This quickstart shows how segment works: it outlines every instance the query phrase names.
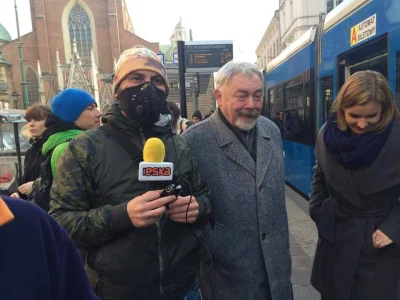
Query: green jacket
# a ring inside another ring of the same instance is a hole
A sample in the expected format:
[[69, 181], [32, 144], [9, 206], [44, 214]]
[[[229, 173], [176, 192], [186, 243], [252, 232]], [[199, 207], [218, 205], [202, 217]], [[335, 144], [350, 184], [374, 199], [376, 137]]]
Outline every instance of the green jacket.
[[[139, 158], [135, 162], [120, 144], [107, 132], [100, 128], [93, 131], [87, 131], [70, 142], [62, 158], [53, 183], [51, 192], [50, 213], [68, 232], [78, 248], [88, 249], [87, 265], [99, 275], [99, 295], [107, 295], [103, 289], [109, 289], [110, 295], [121, 295], [120, 299], [171, 299], [167, 295], [175, 295], [172, 299], [183, 298], [196, 280], [199, 258], [198, 252], [202, 245], [202, 233], [201, 228], [208, 220], [211, 213], [210, 192], [201, 181], [196, 170], [196, 162], [184, 139], [180, 136], [172, 133], [170, 124], [148, 132], [143, 132], [139, 125], [122, 116], [118, 106], [114, 106], [112, 114], [107, 117], [107, 121], [136, 145]], [[194, 195], [199, 205], [199, 216], [196, 223], [190, 225], [173, 222], [163, 215], [157, 223], [146, 228], [134, 228], [127, 212], [127, 202], [150, 190], [161, 189], [168, 184], [164, 182], [154, 183], [138, 181], [138, 168], [144, 139], [153, 136], [163, 139], [166, 149], [165, 161], [174, 162], [174, 175], [181, 179], [184, 195]]]
[[71, 139], [83, 132], [82, 130], [73, 129], [65, 131], [59, 132], [52, 134], [42, 146], [42, 153], [45, 157], [48, 152], [53, 150], [51, 158], [51, 166], [53, 178], [54, 178], [56, 171], [57, 164], [61, 156], [64, 152], [68, 145]]

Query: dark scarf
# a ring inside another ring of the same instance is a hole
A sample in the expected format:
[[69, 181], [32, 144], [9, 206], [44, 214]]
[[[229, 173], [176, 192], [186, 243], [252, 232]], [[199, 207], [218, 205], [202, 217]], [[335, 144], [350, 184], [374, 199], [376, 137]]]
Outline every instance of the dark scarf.
[[356, 169], [370, 164], [376, 158], [387, 141], [391, 132], [392, 126], [392, 122], [380, 133], [373, 131], [365, 133], [360, 135], [351, 133], [350, 129], [345, 131], [341, 131], [338, 126], [336, 119], [336, 115], [333, 115], [327, 122], [324, 131], [324, 142], [330, 153], [347, 169]]
[[50, 136], [58, 132], [61, 132], [73, 129], [76, 129], [81, 130], [80, 128], [73, 123], [69, 122], [66, 122], [62, 120], [52, 113], [50, 113], [46, 119], [45, 125], [46, 129], [43, 134], [43, 143], [45, 143]]
[[219, 108], [217, 110], [218, 115], [223, 123], [233, 132], [238, 139], [243, 145], [249, 153], [250, 154], [254, 161], [256, 161], [256, 127], [254, 127], [248, 131], [242, 130], [236, 127], [229, 123], [229, 122], [225, 117]]

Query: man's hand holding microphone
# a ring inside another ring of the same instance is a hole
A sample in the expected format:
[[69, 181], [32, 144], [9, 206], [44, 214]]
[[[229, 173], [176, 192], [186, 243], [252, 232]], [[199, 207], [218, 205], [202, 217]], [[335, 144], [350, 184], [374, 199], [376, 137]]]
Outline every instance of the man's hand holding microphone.
[[[194, 196], [188, 196], [182, 197], [173, 193], [166, 193], [165, 190], [149, 191], [129, 201], [127, 205], [127, 211], [131, 221], [135, 227], [147, 227], [157, 222], [163, 214], [169, 217], [172, 221], [180, 223], [194, 223], [197, 219], [199, 212], [199, 206]], [[165, 155], [165, 147], [162, 141], [157, 138], [149, 138], [144, 146], [143, 155], [144, 161], [139, 164], [139, 181], [171, 181], [173, 177], [173, 163], [163, 162]]]

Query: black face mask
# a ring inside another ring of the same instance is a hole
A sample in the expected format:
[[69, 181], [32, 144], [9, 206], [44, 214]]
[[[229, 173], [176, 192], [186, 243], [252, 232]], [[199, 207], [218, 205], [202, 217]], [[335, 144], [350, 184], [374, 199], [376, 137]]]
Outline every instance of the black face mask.
[[159, 120], [160, 114], [163, 110], [166, 104], [167, 94], [163, 91], [154, 86], [151, 82], [145, 82], [143, 84], [123, 90], [119, 96], [119, 101], [121, 109], [125, 113], [127, 117], [139, 123], [144, 126], [151, 126]]

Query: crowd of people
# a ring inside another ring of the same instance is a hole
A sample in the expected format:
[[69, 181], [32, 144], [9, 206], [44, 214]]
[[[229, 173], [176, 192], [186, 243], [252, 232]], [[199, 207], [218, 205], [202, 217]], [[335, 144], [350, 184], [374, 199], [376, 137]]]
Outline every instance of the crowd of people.
[[[61, 299], [144, 300], [217, 300], [230, 299], [293, 300], [288, 223], [285, 200], [284, 161], [280, 129], [261, 114], [264, 96], [264, 78], [255, 64], [229, 61], [216, 73], [214, 94], [218, 107], [203, 118], [200, 111], [194, 111], [191, 121], [182, 117], [179, 106], [168, 100], [169, 86], [165, 68], [155, 53], [140, 45], [125, 51], [118, 60], [113, 81], [114, 103], [103, 116], [91, 95], [79, 89], [67, 88], [52, 99], [50, 106], [34, 105], [25, 111], [32, 145], [25, 157], [23, 178], [18, 188], [0, 199], [0, 300], [56, 300]], [[332, 107], [332, 116], [320, 130], [315, 152], [316, 160], [310, 200], [310, 215], [319, 230], [311, 282], [325, 300], [397, 300], [400, 292], [400, 220], [400, 162], [395, 149], [400, 149], [400, 116], [387, 81], [380, 73], [363, 71], [354, 74], [346, 81]], [[139, 164], [143, 159], [143, 146], [151, 138], [159, 138], [165, 145], [165, 161], [174, 165], [172, 182], [139, 180]], [[172, 183], [181, 187], [178, 195], [164, 195], [164, 189]]]

